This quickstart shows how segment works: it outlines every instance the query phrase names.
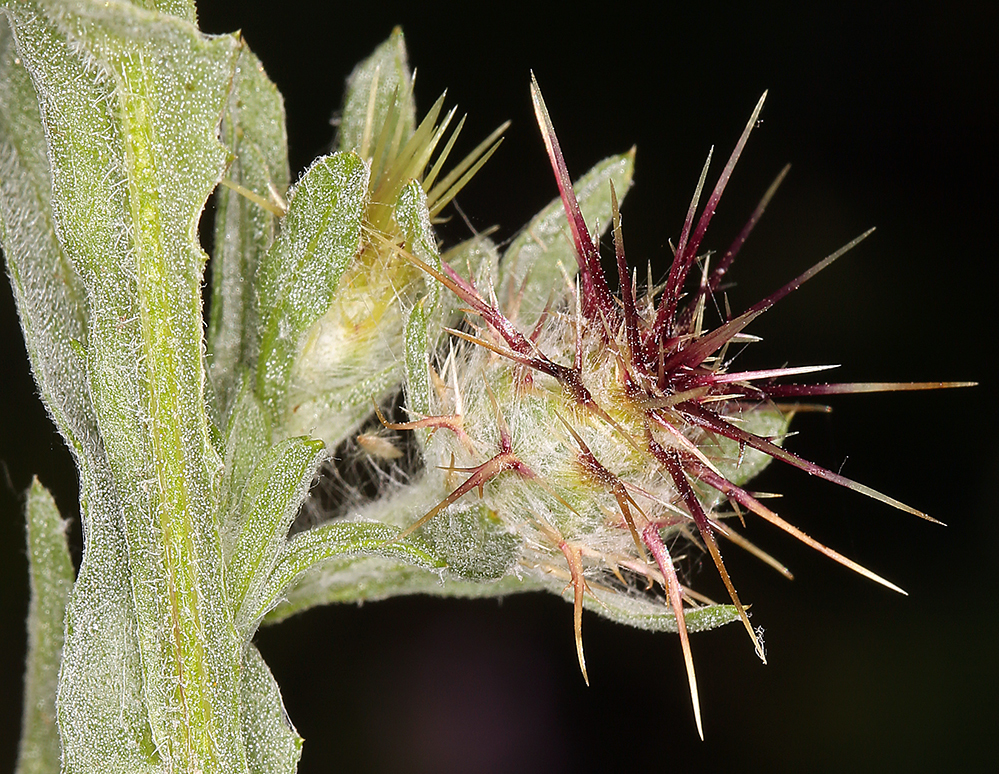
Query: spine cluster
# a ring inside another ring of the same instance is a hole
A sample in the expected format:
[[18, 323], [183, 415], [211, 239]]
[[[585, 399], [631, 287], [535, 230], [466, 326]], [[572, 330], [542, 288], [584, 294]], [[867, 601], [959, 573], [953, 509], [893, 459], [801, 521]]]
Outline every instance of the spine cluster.
[[[434, 539], [470, 524], [457, 515], [474, 510], [476, 524], [491, 520], [513, 545], [506, 571], [562, 580], [573, 595], [575, 635], [580, 668], [587, 678], [580, 628], [584, 599], [606, 607], [610, 598], [642, 594], [656, 584], [663, 589], [681, 640], [699, 732], [701, 722], [686, 618], [711, 601], [682, 583], [677, 571], [677, 553], [695, 546], [708, 552], [758, 653], [765, 662], [763, 646], [724, 564], [720, 537], [754, 552], [789, 576], [779, 564], [736, 531], [725, 518], [751, 512], [849, 568], [896, 591], [898, 587], [806, 535], [760, 502], [745, 484], [774, 458], [929, 520], [926, 515], [872, 489], [802, 459], [781, 445], [794, 408], [783, 399], [880, 389], [918, 389], [945, 386], [938, 384], [793, 384], [784, 379], [824, 369], [820, 367], [733, 370], [729, 346], [752, 340], [743, 332], [752, 321], [865, 238], [865, 233], [742, 313], [709, 327], [705, 310], [787, 170], [772, 185], [735, 241], [713, 268], [698, 251], [722, 194], [764, 103], [762, 97], [698, 218], [698, 204], [708, 165], [699, 182], [667, 277], [661, 285], [646, 284], [643, 294], [627, 264], [616, 192], [610, 188], [618, 292], [613, 294], [602, 268], [598, 247], [583, 218], [549, 115], [536, 82], [531, 82], [535, 110], [558, 185], [577, 264], [573, 275], [566, 273], [535, 322], [519, 318], [525, 285], [482, 286], [444, 263], [439, 269], [411, 255], [404, 256], [459, 298], [467, 311], [462, 326], [447, 329], [453, 342], [430, 373], [433, 389], [427, 407], [410, 406], [412, 421], [384, 424], [394, 430], [422, 430], [434, 435], [426, 449], [427, 468], [439, 471], [440, 501], [400, 534], [401, 540], [421, 529]], [[701, 272], [696, 284], [688, 281], [697, 265]]]

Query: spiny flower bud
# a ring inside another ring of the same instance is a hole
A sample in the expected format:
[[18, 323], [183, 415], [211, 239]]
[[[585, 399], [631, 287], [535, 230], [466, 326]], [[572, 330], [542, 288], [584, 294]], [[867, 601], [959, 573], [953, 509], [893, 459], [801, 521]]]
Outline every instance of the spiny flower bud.
[[[740, 618], [763, 660], [763, 646], [723, 562], [721, 538], [747, 549], [788, 573], [732, 527], [728, 518], [749, 511], [853, 570], [896, 591], [900, 588], [801, 532], [764, 505], [745, 485], [773, 458], [923, 518], [930, 518], [890, 497], [802, 459], [781, 445], [794, 409], [780, 401], [845, 392], [935, 388], [955, 384], [788, 384], [782, 379], [824, 369], [819, 367], [735, 371], [730, 345], [753, 340], [744, 331], [754, 319], [868, 236], [863, 234], [746, 311], [711, 328], [706, 320], [708, 303], [781, 180], [782, 172], [731, 247], [714, 266], [698, 252], [722, 193], [764, 104], [761, 98], [699, 217], [695, 218], [708, 164], [701, 177], [664, 283], [648, 281], [643, 294], [627, 265], [616, 193], [610, 190], [618, 290], [614, 295], [602, 270], [598, 247], [585, 222], [540, 91], [532, 81], [535, 110], [559, 188], [578, 271], [566, 267], [548, 300], [524, 297], [528, 281], [494, 278], [487, 287], [444, 264], [439, 269], [408, 253], [406, 258], [460, 298], [468, 315], [443, 354], [433, 352], [420, 309], [410, 320], [408, 422], [384, 423], [390, 429], [419, 431], [425, 462], [421, 491], [438, 502], [402, 531], [398, 539], [421, 537], [449, 559], [451, 575], [478, 580], [511, 575], [560, 591], [572, 588], [577, 659], [586, 679], [581, 629], [583, 603], [610, 617], [638, 624], [656, 608], [648, 589], [663, 587], [670, 612], [668, 627], [679, 632], [699, 734], [701, 722], [688, 632]], [[715, 605], [681, 581], [676, 566], [678, 555], [695, 547], [707, 550], [727, 590], [732, 605]], [[687, 280], [699, 262], [701, 275], [692, 290]]]
[[437, 304], [438, 288], [398, 254], [399, 246], [440, 268], [431, 221], [467, 183], [498, 148], [505, 125], [501, 126], [444, 175], [445, 164], [465, 119], [446, 135], [456, 113], [453, 108], [442, 117], [443, 94], [417, 126], [413, 96], [413, 77], [408, 66], [402, 32], [398, 29], [350, 75], [338, 142], [340, 150], [357, 152], [369, 171], [360, 242], [356, 255], [340, 276], [331, 307], [307, 330], [292, 372], [283, 431], [288, 436], [308, 434], [321, 438], [332, 449], [370, 413], [369, 396], [385, 398], [397, 389], [404, 323], [409, 310], [425, 295], [430, 308]]

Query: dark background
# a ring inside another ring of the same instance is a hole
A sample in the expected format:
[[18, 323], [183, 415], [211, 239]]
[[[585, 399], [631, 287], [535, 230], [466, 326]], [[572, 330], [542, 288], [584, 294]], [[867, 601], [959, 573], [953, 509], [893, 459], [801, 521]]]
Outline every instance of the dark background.
[[[422, 110], [443, 90], [468, 114], [464, 150], [506, 118], [514, 120], [503, 147], [459, 200], [476, 229], [498, 223], [506, 239], [556, 193], [528, 99], [528, 69], [537, 73], [574, 176], [607, 154], [638, 146], [636, 182], [624, 206], [626, 242], [632, 264], [661, 263], [680, 224], [708, 147], [716, 142], [716, 175], [764, 88], [770, 96], [705, 244], [723, 250], [785, 161], [795, 166], [737, 263], [729, 296], [738, 312], [873, 224], [875, 236], [755, 323], [751, 330], [766, 339], [743, 356], [744, 367], [840, 362], [839, 380], [979, 380], [978, 388], [951, 392], [839, 397], [833, 414], [802, 416], [792, 446], [799, 453], [909, 502], [950, 524], [939, 528], [794, 470], [773, 465], [756, 486], [786, 493], [779, 511], [805, 530], [908, 589], [908, 599], [864, 581], [767, 527], [750, 522], [749, 536], [785, 560], [798, 576], [792, 584], [733, 549], [726, 556], [738, 589], [765, 630], [770, 665], [760, 665], [741, 626], [693, 637], [707, 741], [697, 741], [677, 638], [634, 631], [587, 615], [583, 625], [592, 688], [586, 689], [576, 667], [569, 606], [551, 595], [473, 602], [412, 599], [315, 611], [258, 634], [258, 643], [283, 688], [288, 712], [307, 741], [300, 771], [393, 772], [586, 772], [650, 767], [658, 771], [992, 771], [998, 683], [995, 563], [999, 541], [994, 492], [999, 466], [993, 309], [999, 100], [993, 39], [999, 20], [989, 4], [953, 3], [935, 10], [779, 5], [732, 10], [715, 3], [669, 5], [648, 15], [617, 1], [588, 14], [563, 3], [457, 5], [368, 3], [348, 9], [242, 1], [201, 3], [202, 28], [213, 33], [240, 28], [286, 97], [293, 171], [327, 149], [345, 75], [399, 23], [405, 28]], [[0, 419], [0, 582], [1, 588], [0, 771], [14, 765], [27, 593], [20, 494], [37, 471], [67, 514], [75, 513], [75, 476], [68, 456], [34, 395], [9, 290], [0, 293], [4, 362]], [[457, 218], [441, 232], [452, 243], [468, 234]], [[695, 583], [723, 597], [707, 566]]]

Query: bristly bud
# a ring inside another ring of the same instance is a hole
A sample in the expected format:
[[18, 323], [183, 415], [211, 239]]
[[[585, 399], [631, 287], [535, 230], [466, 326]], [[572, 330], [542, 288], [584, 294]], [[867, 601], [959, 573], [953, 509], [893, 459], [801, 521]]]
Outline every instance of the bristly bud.
[[339, 151], [358, 153], [369, 171], [360, 241], [356, 255], [340, 276], [331, 307], [306, 332], [292, 374], [282, 432], [287, 435], [309, 434], [323, 439], [331, 449], [353, 432], [370, 412], [370, 396], [385, 399], [399, 388], [405, 319], [416, 303], [437, 304], [438, 286], [398, 255], [401, 248], [440, 269], [440, 259], [431, 221], [471, 179], [499, 147], [503, 124], [449, 171], [444, 167], [465, 121], [463, 117], [448, 135], [456, 109], [443, 114], [444, 94], [417, 125], [413, 90], [414, 76], [410, 73], [402, 32], [397, 28], [386, 42], [356, 68], [348, 80], [344, 111], [339, 122]]
[[[801, 385], [785, 381], [829, 366], [736, 371], [729, 346], [753, 340], [744, 331], [753, 320], [865, 238], [865, 233], [739, 315], [709, 327], [706, 312], [725, 274], [787, 171], [781, 173], [722, 259], [713, 267], [699, 249], [726, 184], [764, 105], [761, 98], [699, 216], [699, 197], [709, 168], [706, 163], [663, 285], [640, 288], [626, 261], [618, 198], [627, 189], [604, 188], [609, 200], [619, 291], [614, 295], [603, 272], [598, 244], [583, 215], [540, 91], [532, 76], [532, 98], [569, 227], [558, 239], [571, 242], [575, 266], [563, 265], [561, 282], [545, 288], [549, 300], [525, 297], [531, 271], [548, 272], [543, 260], [512, 272], [505, 257], [501, 277], [470, 278], [446, 265], [435, 266], [405, 251], [397, 252], [459, 297], [467, 313], [464, 323], [449, 330], [453, 340], [444, 357], [426, 349], [409, 362], [409, 422], [384, 424], [394, 430], [419, 430], [426, 468], [421, 491], [437, 493], [437, 503], [401, 532], [400, 539], [420, 534], [432, 545], [466, 561], [449, 566], [453, 576], [479, 579], [514, 574], [535, 584], [572, 592], [577, 658], [586, 679], [580, 620], [584, 605], [618, 620], [679, 632], [698, 731], [703, 738], [689, 633], [740, 618], [763, 661], [763, 646], [722, 559], [723, 539], [747, 549], [790, 576], [784, 568], [734, 530], [727, 517], [750, 512], [847, 567], [898, 592], [900, 588], [798, 530], [760, 502], [745, 485], [774, 458], [923, 518], [930, 517], [888, 496], [804, 460], [781, 446], [794, 410], [780, 399], [850, 392], [948, 387], [958, 383]], [[683, 583], [675, 566], [681, 552], [706, 549], [724, 583], [731, 605], [716, 605]], [[471, 529], [480, 555], [492, 557], [486, 573], [463, 554]], [[427, 342], [424, 323], [410, 321], [410, 341]], [[668, 613], [648, 592], [655, 584], [663, 588]], [[687, 282], [695, 266], [700, 266], [697, 284]], [[652, 624], [656, 604], [661, 616]]]

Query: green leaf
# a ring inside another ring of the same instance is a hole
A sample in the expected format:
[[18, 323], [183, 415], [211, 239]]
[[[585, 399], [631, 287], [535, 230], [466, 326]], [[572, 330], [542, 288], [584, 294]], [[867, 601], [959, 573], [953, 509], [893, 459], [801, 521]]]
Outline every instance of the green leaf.
[[286, 411], [296, 409], [286, 405], [292, 367], [303, 346], [303, 336], [327, 310], [344, 271], [358, 251], [361, 220], [366, 202], [368, 171], [360, 157], [352, 153], [339, 153], [317, 160], [291, 192], [288, 213], [282, 224], [281, 232], [262, 261], [258, 274], [259, 312], [260, 323], [257, 392], [275, 426], [280, 426]]
[[248, 767], [251, 774], [294, 774], [301, 752], [303, 740], [291, 725], [281, 699], [281, 694], [272, 674], [255, 646], [249, 645], [244, 661], [242, 679], [242, 710], [243, 734], [246, 746]]
[[[398, 533], [438, 503], [440, 486], [439, 471], [434, 471], [363, 507], [352, 522], [332, 522], [294, 536], [287, 549], [288, 561], [279, 566], [272, 581], [274, 609], [265, 618], [269, 624], [315, 606], [329, 603], [371, 601], [412, 594], [463, 597], [490, 597], [548, 588], [546, 584], [529, 577], [502, 576], [502, 570], [509, 567], [511, 546], [500, 530], [488, 525], [468, 535], [447, 537], [447, 526], [429, 536], [423, 529], [401, 541], [393, 540]], [[477, 569], [468, 567], [468, 558], [459, 556], [462, 542], [481, 552], [496, 550], [497, 556], [475, 558]], [[449, 562], [457, 564], [449, 569]]]
[[[566, 295], [566, 277], [574, 277], [579, 268], [561, 200], [556, 198], [534, 217], [504, 253], [500, 266], [500, 280], [496, 287], [501, 298], [520, 298], [516, 322], [524, 330], [529, 330], [535, 325], [549, 298], [558, 300]], [[600, 234], [606, 230], [612, 219], [610, 183], [614, 185], [619, 201], [623, 199], [630, 185], [634, 168], [634, 150], [624, 154], [609, 157], [596, 165], [573, 185], [584, 218], [589, 228], [593, 229], [599, 225]]]
[[219, 498], [220, 530], [225, 558], [228, 563], [241, 528], [239, 502], [245, 487], [250, 476], [271, 445], [269, 423], [262, 406], [253, 391], [251, 383], [247, 380], [242, 384], [229, 416], [224, 446], [223, 474], [219, 486]]
[[[38, 92], [52, 168], [52, 207], [58, 234], [85, 287], [90, 314], [86, 345], [88, 384], [111, 477], [99, 512], [122, 525], [128, 572], [115, 581], [130, 589], [143, 672], [142, 690], [154, 742], [169, 766], [231, 771], [246, 769], [237, 713], [240, 646], [228, 618], [222, 574], [222, 552], [214, 516], [214, 480], [219, 468], [205, 411], [200, 289], [205, 257], [196, 240], [198, 217], [227, 160], [216, 134], [233, 70], [237, 43], [232, 37], [205, 38], [188, 22], [121, 3], [65, 2], [18, 3], [9, 8], [20, 52]], [[96, 586], [80, 585], [79, 610], [94, 615], [96, 603], [82, 595], [97, 592], [102, 582], [86, 575]], [[96, 534], [88, 533], [87, 551], [109, 562], [102, 550], [123, 536], [107, 534], [99, 547]], [[104, 478], [100, 468], [80, 473], [87, 484]], [[114, 563], [94, 567], [90, 572], [111, 574], [118, 569]], [[124, 619], [132, 612], [124, 599], [116, 613]], [[82, 638], [75, 643], [82, 652], [96, 646]]]
[[[652, 631], [674, 633], [678, 631], [676, 619], [665, 600], [641, 595], [598, 593], [596, 599], [584, 596], [584, 605], [587, 609], [605, 618], [637, 628]], [[734, 605], [714, 605], [684, 610], [684, 619], [688, 632], [706, 631], [740, 619]], [[551, 590], [559, 594], [565, 586], [561, 585]]]
[[[375, 152], [377, 147], [402, 147], [414, 133], [416, 125], [416, 110], [412, 92], [412, 78], [408, 65], [404, 38], [401, 28], [396, 27], [388, 39], [383, 43], [366, 59], [357, 65], [347, 80], [344, 104], [340, 119], [337, 146], [340, 151], [356, 151], [364, 158], [383, 155]], [[377, 179], [380, 170], [377, 163], [372, 176]]]
[[[254, 370], [256, 363], [256, 334], [258, 314], [253, 282], [259, 263], [274, 239], [278, 224], [277, 216], [228, 187], [221, 186], [216, 190], [215, 249], [211, 266], [212, 288], [207, 344], [209, 373], [213, 381], [221, 415], [226, 416], [235, 398], [236, 387], [243, 369]], [[223, 118], [221, 135], [234, 157], [227, 173], [227, 179], [267, 201], [273, 198], [272, 190], [283, 197], [289, 184], [286, 131], [283, 101], [275, 85], [269, 80], [260, 62], [243, 43], [241, 48], [232, 87]]]
[[[497, 286], [500, 256], [496, 246], [488, 236], [477, 235], [448, 250], [442, 255], [442, 260], [461, 276], [470, 280], [480, 289], [484, 289]], [[444, 304], [448, 311], [444, 321], [451, 326], [458, 321], [463, 302], [452, 293], [448, 292], [444, 296]]]
[[[422, 304], [417, 304], [411, 310], [405, 331], [405, 356], [406, 380], [405, 405], [412, 418], [417, 419], [430, 415], [430, 390], [429, 359], [432, 354], [428, 340], [426, 316]], [[414, 431], [421, 451], [425, 449], [430, 437], [430, 429], [421, 428]]]
[[84, 285], [56, 235], [53, 212], [49, 200], [52, 184], [45, 139], [36, 93], [27, 72], [18, 57], [6, 18], [0, 21], [0, 237], [32, 369], [41, 396], [58, 429], [77, 456], [94, 449], [97, 433], [96, 420], [86, 385], [86, 365], [81, 349], [87, 338], [88, 312]]
[[[398, 527], [374, 522], [338, 522], [324, 524], [298, 534], [289, 540], [271, 575], [265, 590], [258, 596], [259, 606], [252, 617], [257, 621], [277, 605], [283, 594], [300, 576], [329, 562], [357, 556], [376, 556], [397, 560], [421, 570], [440, 570], [445, 564], [411, 539], [397, 540]], [[355, 578], [355, 581], [363, 583], [363, 579]]]
[[164, 771], [153, 739], [145, 693], [127, 556], [128, 552], [121, 525], [121, 509], [105, 462], [92, 466], [99, 472], [90, 474], [91, 466], [80, 464], [81, 512], [86, 540], [82, 563], [66, 611], [65, 637], [57, 703], [58, 718], [62, 745], [64, 774], [126, 774]]
[[497, 598], [515, 594], [547, 590], [545, 585], [531, 578], [509, 575], [494, 581], [470, 581], [449, 577], [440, 571], [425, 570], [408, 563], [378, 557], [355, 556], [332, 560], [304, 574], [283, 594], [280, 603], [264, 618], [264, 623], [270, 625], [317, 606], [340, 603], [372, 602], [402, 596], [418, 594], [450, 598]]
[[453, 506], [444, 510], [420, 529], [421, 536], [435, 555], [445, 562], [449, 575], [463, 580], [480, 581], [496, 580], [510, 573], [517, 562], [523, 546], [523, 539], [508, 529], [497, 516], [485, 504], [476, 504], [470, 507]]
[[192, 0], [129, 0], [136, 6], [144, 9], [158, 11], [164, 14], [172, 15], [182, 19], [192, 24], [196, 24], [197, 20], [195, 4]]
[[26, 513], [31, 596], [28, 614], [28, 648], [26, 662], [22, 730], [16, 774], [55, 774], [60, 771], [61, 746], [56, 725], [56, 697], [63, 642], [66, 605], [74, 579], [74, 572], [66, 540], [67, 523], [62, 520], [51, 494], [35, 478], [27, 494]]
[[[412, 179], [401, 191], [395, 206], [394, 219], [401, 229], [405, 248], [409, 253], [437, 271], [441, 271], [441, 259], [427, 206], [427, 195], [418, 181]], [[420, 293], [425, 292], [427, 296], [427, 305], [430, 310], [436, 307], [441, 289], [437, 282], [420, 273], [418, 283], [409, 282], [403, 290], [403, 298], [411, 302]], [[421, 289], [418, 291], [411, 287], [414, 283]]]
[[239, 505], [238, 536], [227, 564], [226, 577], [236, 630], [248, 641], [258, 621], [254, 616], [261, 605], [259, 598], [286, 543], [286, 535], [307, 493], [318, 466], [326, 458], [322, 441], [305, 438], [293, 438], [277, 444], [261, 459], [243, 491]]

